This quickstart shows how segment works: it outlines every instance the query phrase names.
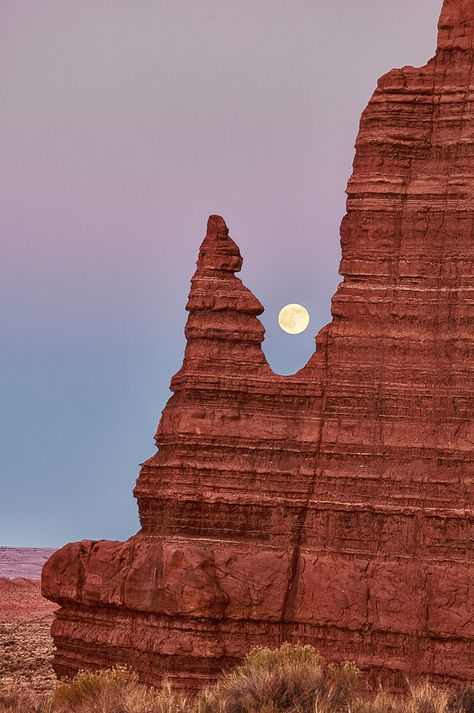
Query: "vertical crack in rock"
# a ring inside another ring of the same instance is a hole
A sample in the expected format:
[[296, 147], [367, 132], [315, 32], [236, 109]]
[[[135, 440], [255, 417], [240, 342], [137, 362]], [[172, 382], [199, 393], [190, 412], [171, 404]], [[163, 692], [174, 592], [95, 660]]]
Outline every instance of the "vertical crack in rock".
[[85, 541], [64, 546], [43, 567], [42, 593], [60, 605], [52, 630], [56, 646], [54, 667], [59, 675], [120, 663], [134, 667], [144, 681], [157, 684], [166, 675], [174, 685], [192, 689], [209, 683], [256, 645], [277, 646], [283, 639], [312, 644], [331, 660], [349, 659], [395, 686], [407, 675], [426, 675], [445, 683], [474, 680], [474, 322], [474, 3], [470, 0], [445, 0], [441, 15], [436, 56], [423, 67], [394, 69], [382, 77], [361, 119], [352, 174], [347, 186], [347, 213], [341, 224], [341, 282], [332, 301], [332, 321], [317, 336], [317, 351], [297, 374], [287, 377], [273, 374], [262, 351], [261, 304], [236, 275], [243, 262], [221, 217], [211, 215], [191, 285], [183, 365], [171, 382], [172, 395], [163, 412], [156, 435], [159, 450], [143, 464], [135, 489], [142, 529], [126, 542]]
[[[303, 542], [304, 532], [311, 501], [315, 496], [318, 474], [317, 468], [319, 448], [322, 438], [322, 426], [324, 422], [324, 415], [326, 410], [325, 387], [324, 377], [321, 381], [320, 402], [320, 417], [315, 438], [316, 450], [314, 456], [314, 471], [310, 479], [310, 486], [304, 504], [297, 517], [294, 537], [294, 544], [290, 564], [290, 572], [286, 591], [283, 603], [281, 619], [283, 624], [282, 635], [283, 640], [291, 640], [291, 624], [288, 628], [287, 623], [291, 621], [295, 605], [301, 549]], [[322, 373], [327, 371], [327, 340], [318, 349]]]

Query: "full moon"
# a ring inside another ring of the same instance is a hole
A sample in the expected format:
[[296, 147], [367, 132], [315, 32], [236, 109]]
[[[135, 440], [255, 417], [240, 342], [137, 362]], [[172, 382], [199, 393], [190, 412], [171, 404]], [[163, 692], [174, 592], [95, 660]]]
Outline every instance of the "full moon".
[[298, 304], [288, 304], [281, 309], [278, 316], [278, 323], [282, 330], [290, 334], [300, 334], [308, 327], [310, 319], [309, 314], [305, 307]]

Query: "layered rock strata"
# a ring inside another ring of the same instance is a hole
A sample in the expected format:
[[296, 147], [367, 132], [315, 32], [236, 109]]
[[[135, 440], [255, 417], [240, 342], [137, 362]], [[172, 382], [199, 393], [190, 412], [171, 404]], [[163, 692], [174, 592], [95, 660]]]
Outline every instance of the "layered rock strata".
[[180, 686], [204, 685], [256, 645], [276, 645], [285, 640], [311, 643], [332, 660], [349, 659], [387, 679], [428, 674], [443, 682], [474, 680], [474, 181], [474, 3], [470, 0], [444, 0], [436, 55], [425, 67], [396, 69], [383, 76], [362, 117], [341, 234], [343, 280], [332, 301], [332, 322], [317, 335], [317, 351], [303, 369], [290, 378], [273, 374], [262, 351], [261, 305], [236, 276], [242, 259], [221, 218], [211, 215], [188, 299], [187, 345], [183, 365], [171, 382], [173, 394], [163, 413], [156, 436], [159, 451], [143, 465], [135, 491], [140, 513], [141, 531], [125, 543], [85, 541], [68, 545], [51, 557], [43, 572], [43, 594], [60, 605], [52, 630], [56, 645], [55, 669], [60, 676], [85, 668], [120, 663], [132, 665], [147, 682], [158, 683], [165, 674]]

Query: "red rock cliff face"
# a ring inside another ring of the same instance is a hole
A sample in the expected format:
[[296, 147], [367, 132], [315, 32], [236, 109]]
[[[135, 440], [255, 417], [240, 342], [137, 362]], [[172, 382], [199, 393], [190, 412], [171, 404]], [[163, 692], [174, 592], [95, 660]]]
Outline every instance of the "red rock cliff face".
[[425, 67], [393, 70], [383, 77], [362, 117], [353, 174], [349, 182], [347, 212], [341, 228], [343, 281], [333, 299], [333, 321], [317, 335], [317, 350], [305, 368], [290, 378], [272, 374], [261, 349], [263, 330], [258, 318], [263, 308], [235, 275], [243, 261], [221, 218], [211, 215], [193, 279], [188, 305], [187, 344], [183, 365], [171, 382], [173, 394], [164, 411], [156, 435], [159, 451], [143, 465], [135, 490], [142, 530], [125, 543], [86, 541], [67, 545], [50, 559], [43, 571], [43, 594], [61, 605], [52, 630], [57, 648], [55, 670], [63, 675], [81, 668], [126, 663], [138, 669], [143, 679], [156, 684], [164, 673], [181, 686], [205, 684], [257, 644], [276, 645], [285, 640], [311, 643], [332, 660], [348, 658], [386, 678], [427, 674], [444, 681], [474, 680], [474, 187], [474, 3], [470, 0], [445, 0], [436, 55]]

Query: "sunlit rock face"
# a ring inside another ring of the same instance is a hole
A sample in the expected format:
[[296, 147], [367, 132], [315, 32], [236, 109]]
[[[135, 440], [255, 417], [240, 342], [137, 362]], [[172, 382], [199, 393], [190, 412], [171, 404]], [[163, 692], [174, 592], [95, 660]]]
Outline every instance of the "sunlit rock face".
[[125, 543], [87, 541], [67, 545], [50, 559], [43, 570], [43, 594], [60, 605], [52, 630], [57, 649], [54, 668], [61, 675], [122, 662], [136, 668], [144, 680], [157, 684], [165, 675], [180, 687], [205, 685], [256, 645], [276, 645], [285, 640], [314, 644], [329, 660], [349, 659], [396, 685], [406, 674], [451, 682], [474, 679], [474, 117], [474, 3], [470, 0], [446, 0], [442, 11], [437, 54], [425, 67], [396, 69], [383, 77], [362, 117], [341, 240], [343, 281], [332, 300], [332, 322], [317, 335], [317, 351], [303, 369], [290, 378], [273, 374], [261, 350], [264, 330], [258, 318], [264, 308], [235, 275], [243, 260], [222, 219], [211, 215], [188, 301], [187, 343], [183, 365], [170, 384], [174, 394], [164, 410], [156, 435], [159, 451], [143, 465], [135, 490], [142, 530]]

